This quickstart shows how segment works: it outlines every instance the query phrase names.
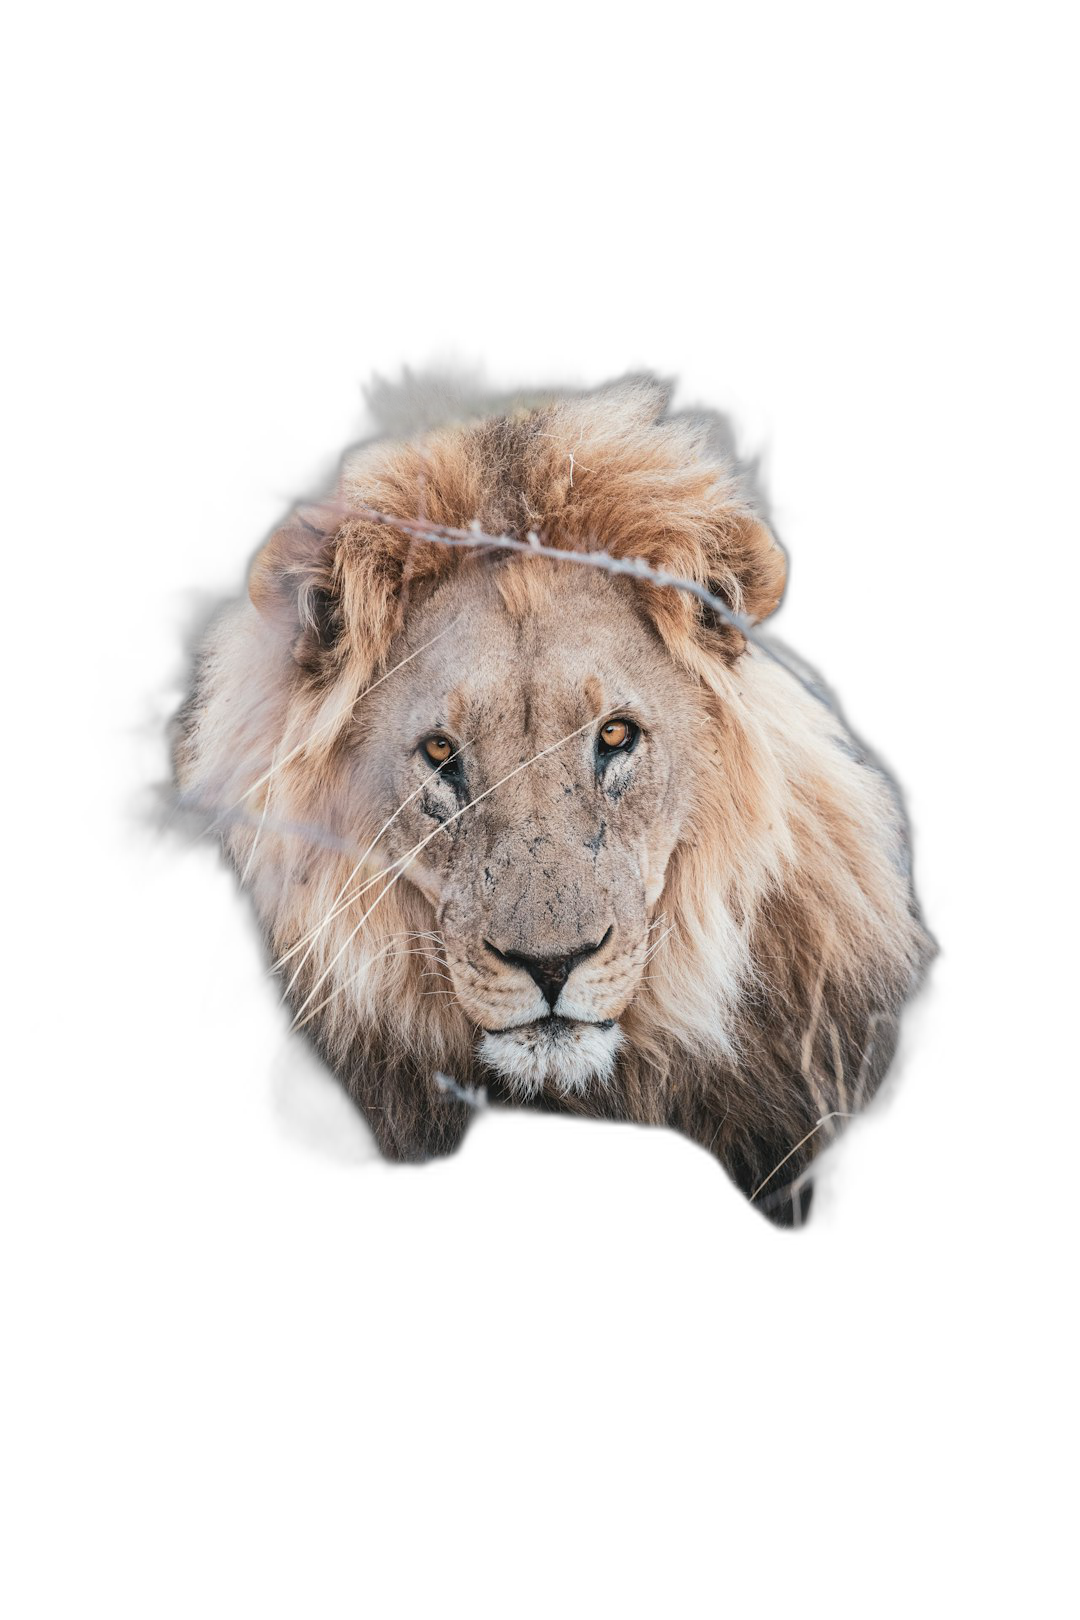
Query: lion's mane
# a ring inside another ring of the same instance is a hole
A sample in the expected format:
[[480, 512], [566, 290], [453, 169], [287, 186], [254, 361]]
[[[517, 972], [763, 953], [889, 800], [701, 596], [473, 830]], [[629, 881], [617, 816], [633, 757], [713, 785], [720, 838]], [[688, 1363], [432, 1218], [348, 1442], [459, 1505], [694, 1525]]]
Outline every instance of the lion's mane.
[[[654, 567], [706, 586], [752, 622], [770, 614], [783, 592], [784, 559], [704, 421], [666, 415], [664, 389], [644, 379], [588, 395], [555, 397], [530, 408], [449, 424], [411, 440], [371, 443], [347, 457], [331, 501], [297, 513], [262, 549], [251, 572], [250, 601], [232, 606], [211, 629], [183, 718], [176, 762], [182, 792], [210, 814], [255, 905], [298, 1017], [365, 1111], [385, 1152], [411, 1158], [454, 1146], [469, 1110], [440, 1075], [465, 1088], [489, 1082], [476, 1055], [475, 1036], [444, 981], [432, 908], [404, 874], [388, 874], [375, 795], [355, 766], [355, 743], [365, 735], [365, 692], [393, 679], [391, 649], [410, 606], [449, 573], [490, 562], [367, 520], [356, 509], [521, 537], [535, 531], [550, 545], [641, 557]], [[811, 1156], [874, 1092], [891, 1054], [900, 1007], [916, 985], [931, 949], [912, 896], [903, 817], [893, 787], [850, 736], [834, 709], [685, 593], [641, 582], [641, 597], [673, 660], [707, 696], [720, 745], [698, 762], [691, 825], [672, 855], [657, 913], [667, 934], [621, 1024], [625, 1035], [613, 1084], [564, 1103], [581, 1112], [676, 1126], [717, 1154], [747, 1193], [776, 1215], [795, 1209]]]

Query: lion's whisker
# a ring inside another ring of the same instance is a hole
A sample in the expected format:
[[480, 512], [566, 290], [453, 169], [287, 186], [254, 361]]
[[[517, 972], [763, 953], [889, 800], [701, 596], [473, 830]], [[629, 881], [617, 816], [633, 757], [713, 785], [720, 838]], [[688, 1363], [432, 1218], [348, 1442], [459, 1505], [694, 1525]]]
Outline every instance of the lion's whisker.
[[356, 972], [344, 984], [339, 986], [303, 1020], [303, 1024], [298, 1024], [294, 1018], [293, 1031], [303, 1027], [341, 993], [357, 984], [381, 960], [389, 953], [392, 947], [388, 945], [372, 957], [364, 961]]
[[[271, 971], [277, 971], [305, 944], [312, 943], [328, 924], [350, 908], [349, 907], [371, 890], [382, 879], [394, 870], [395, 863], [389, 867], [382, 869], [366, 880], [343, 901], [339, 904], [334, 904], [331, 910], [326, 913], [322, 920], [290, 947], [273, 965]], [[298, 966], [284, 993], [287, 997], [294, 984], [300, 969], [303, 965], [303, 960]], [[305, 953], [304, 961], [309, 953]]]
[[671, 925], [661, 934], [657, 940], [652, 943], [643, 959], [643, 965], [647, 965], [652, 959], [666, 939], [675, 931], [675, 925]]
[[[321, 922], [317, 923], [305, 933], [276, 961], [271, 963], [262, 977], [269, 978], [278, 972], [293, 955], [329, 922], [329, 917], [324, 917]], [[440, 933], [420, 932], [414, 928], [405, 928], [384, 936], [389, 940], [434, 940], [438, 944], [446, 944]], [[338, 917], [365, 891], [361, 888], [351, 895], [347, 906], [339, 906], [334, 915]]]

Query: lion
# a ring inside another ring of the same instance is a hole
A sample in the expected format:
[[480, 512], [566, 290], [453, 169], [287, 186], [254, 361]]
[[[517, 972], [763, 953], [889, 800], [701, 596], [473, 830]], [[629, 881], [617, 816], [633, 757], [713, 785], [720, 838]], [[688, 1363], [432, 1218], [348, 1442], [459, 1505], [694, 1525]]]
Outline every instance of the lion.
[[875, 1093], [894, 1049], [898, 1018], [934, 950], [912, 892], [906, 825], [896, 792], [817, 687], [753, 629], [779, 606], [786, 558], [706, 419], [668, 413], [666, 389], [639, 377], [588, 394], [557, 395], [365, 445], [347, 456], [330, 499], [295, 511], [255, 557], [247, 600], [226, 610], [207, 635], [180, 726], [175, 765], [182, 796], [207, 811], [255, 907], [296, 1019], [342, 1082], [389, 1159], [420, 1162], [458, 1147], [479, 1098], [674, 1128], [713, 1153], [757, 1210], [783, 1226], [806, 1219], [816, 1153]]

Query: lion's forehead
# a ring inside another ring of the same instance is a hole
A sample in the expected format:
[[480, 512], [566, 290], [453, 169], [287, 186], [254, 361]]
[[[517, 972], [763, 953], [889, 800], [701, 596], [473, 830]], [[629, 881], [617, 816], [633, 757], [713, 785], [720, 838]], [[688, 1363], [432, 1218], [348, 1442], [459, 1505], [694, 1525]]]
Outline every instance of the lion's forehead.
[[386, 698], [387, 706], [408, 710], [410, 724], [448, 727], [461, 737], [508, 728], [541, 743], [618, 708], [647, 709], [660, 698], [665, 707], [691, 705], [691, 692], [650, 630], [625, 598], [605, 580], [576, 576], [568, 581], [564, 571], [534, 585], [527, 610], [512, 610], [494, 578], [468, 574], [418, 611], [399, 655], [409, 659], [405, 677]]
[[587, 665], [580, 670], [527, 666], [492, 678], [484, 671], [465, 671], [434, 704], [457, 739], [471, 739], [480, 744], [501, 739], [512, 750], [549, 746], [619, 708], [642, 712], [649, 707], [646, 695], [623, 673]]

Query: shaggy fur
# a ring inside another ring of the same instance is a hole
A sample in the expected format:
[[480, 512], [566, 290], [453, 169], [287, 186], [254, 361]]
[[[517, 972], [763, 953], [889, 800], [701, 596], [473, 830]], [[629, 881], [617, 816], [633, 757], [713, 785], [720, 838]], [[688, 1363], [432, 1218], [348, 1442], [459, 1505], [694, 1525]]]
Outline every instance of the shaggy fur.
[[[782, 1223], [803, 1218], [813, 1155], [875, 1091], [895, 1043], [897, 1017], [931, 953], [911, 893], [903, 820], [893, 791], [827, 706], [686, 593], [544, 559], [448, 548], [355, 515], [360, 506], [411, 519], [634, 558], [706, 586], [751, 623], [771, 614], [783, 593], [784, 557], [700, 423], [666, 416], [663, 389], [642, 381], [432, 430], [412, 441], [373, 443], [347, 458], [332, 502], [297, 515], [265, 545], [252, 570], [249, 602], [229, 610], [211, 631], [183, 717], [176, 764], [182, 789], [220, 819], [225, 846], [252, 895], [298, 1017], [362, 1109], [386, 1155], [411, 1161], [454, 1149], [471, 1116], [460, 1090], [484, 1085], [497, 1098], [679, 1128], [715, 1154], [758, 1208]], [[635, 746], [602, 755], [599, 727], [626, 717]], [[449, 738], [454, 758], [437, 768], [422, 748], [432, 734]]]

